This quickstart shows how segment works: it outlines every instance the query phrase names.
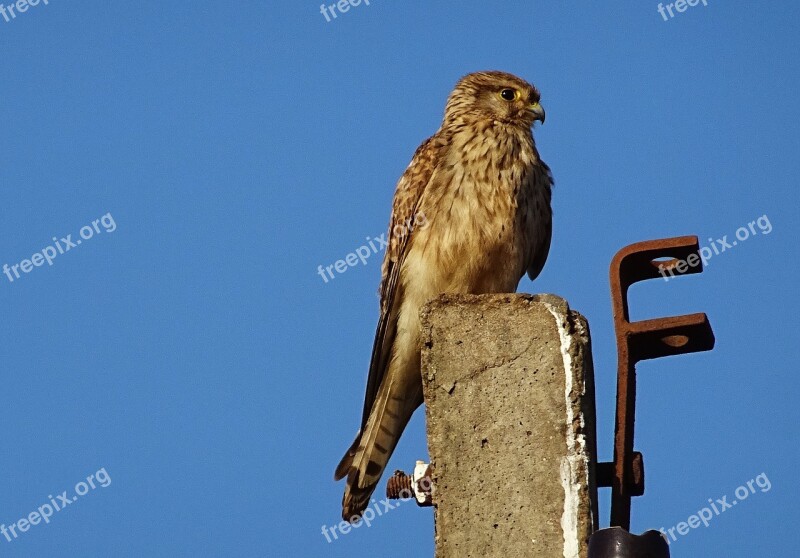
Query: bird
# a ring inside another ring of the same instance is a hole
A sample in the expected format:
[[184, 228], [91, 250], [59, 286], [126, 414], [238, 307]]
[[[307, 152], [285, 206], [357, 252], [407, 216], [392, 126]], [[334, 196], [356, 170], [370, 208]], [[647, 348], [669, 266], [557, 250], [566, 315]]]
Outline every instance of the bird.
[[480, 71], [461, 77], [447, 99], [442, 123], [437, 132], [419, 146], [397, 184], [392, 205], [389, 232], [379, 291], [379, 316], [370, 362], [360, 430], [334, 472], [335, 481], [347, 477], [341, 512], [344, 521], [357, 522], [366, 507], [413, 412], [423, 403], [421, 365], [421, 334], [420, 309], [429, 300], [443, 293], [481, 294], [514, 292], [525, 273], [533, 280], [541, 273], [550, 250], [552, 231], [551, 192], [554, 184], [550, 168], [541, 160], [533, 136], [534, 122], [546, 122], [538, 88], [513, 74], [499, 71]]

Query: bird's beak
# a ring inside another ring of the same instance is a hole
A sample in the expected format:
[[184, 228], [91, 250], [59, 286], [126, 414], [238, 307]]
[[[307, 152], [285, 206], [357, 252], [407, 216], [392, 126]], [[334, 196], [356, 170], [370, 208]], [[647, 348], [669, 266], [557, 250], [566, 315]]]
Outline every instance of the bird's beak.
[[543, 125], [545, 121], [545, 111], [543, 107], [537, 102], [530, 105], [529, 110], [534, 116], [534, 120], [540, 120]]

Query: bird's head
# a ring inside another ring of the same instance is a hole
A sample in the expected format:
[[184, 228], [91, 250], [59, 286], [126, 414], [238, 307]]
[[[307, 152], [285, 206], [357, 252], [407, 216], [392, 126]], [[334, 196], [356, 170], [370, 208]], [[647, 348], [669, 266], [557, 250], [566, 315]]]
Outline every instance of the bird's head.
[[496, 71], [470, 73], [459, 80], [449, 97], [445, 111], [445, 122], [488, 120], [494, 120], [530, 128], [536, 120], [545, 122], [545, 112], [540, 103], [540, 95], [535, 86], [512, 74]]

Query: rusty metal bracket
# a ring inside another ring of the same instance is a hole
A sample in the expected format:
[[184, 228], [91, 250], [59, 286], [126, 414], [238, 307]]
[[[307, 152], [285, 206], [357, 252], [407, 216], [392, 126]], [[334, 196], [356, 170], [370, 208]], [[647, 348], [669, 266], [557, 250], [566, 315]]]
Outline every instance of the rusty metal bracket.
[[644, 494], [644, 469], [642, 454], [634, 451], [634, 432], [636, 389], [636, 364], [642, 360], [709, 350], [714, 347], [715, 339], [706, 314], [702, 313], [630, 322], [627, 296], [629, 287], [636, 282], [662, 277], [669, 273], [671, 277], [702, 272], [702, 262], [698, 255], [699, 243], [695, 235], [635, 243], [624, 248], [613, 257], [610, 269], [610, 281], [618, 355], [617, 396], [614, 454], [613, 462], [598, 464], [596, 469], [598, 486], [612, 488], [611, 525], [630, 530], [631, 498]]

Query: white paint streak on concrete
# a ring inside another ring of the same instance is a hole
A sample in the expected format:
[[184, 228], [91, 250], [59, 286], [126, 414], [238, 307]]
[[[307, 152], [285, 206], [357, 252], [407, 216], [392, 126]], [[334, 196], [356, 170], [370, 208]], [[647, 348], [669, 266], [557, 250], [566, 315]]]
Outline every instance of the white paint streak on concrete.
[[[564, 509], [561, 519], [561, 525], [564, 539], [563, 558], [580, 558], [580, 549], [578, 529], [578, 515], [580, 500], [580, 492], [581, 482], [579, 478], [581, 470], [588, 472], [588, 463], [586, 463], [585, 438], [584, 434], [576, 434], [572, 392], [574, 388], [572, 359], [570, 354], [571, 338], [565, 323], [566, 316], [563, 316], [549, 304], [545, 304], [548, 310], [554, 317], [561, 341], [561, 352], [564, 363], [565, 377], [565, 395], [567, 419], [566, 429], [567, 449], [567, 455], [561, 460], [560, 471], [561, 480], [565, 495], [564, 504]], [[578, 418], [583, 425], [583, 415]], [[585, 484], [588, 486], [588, 477]]]

